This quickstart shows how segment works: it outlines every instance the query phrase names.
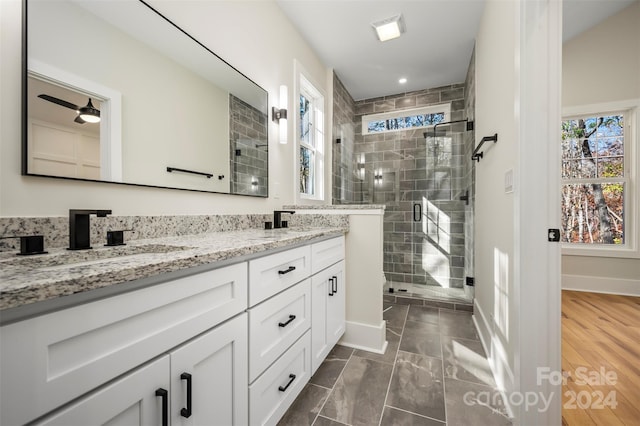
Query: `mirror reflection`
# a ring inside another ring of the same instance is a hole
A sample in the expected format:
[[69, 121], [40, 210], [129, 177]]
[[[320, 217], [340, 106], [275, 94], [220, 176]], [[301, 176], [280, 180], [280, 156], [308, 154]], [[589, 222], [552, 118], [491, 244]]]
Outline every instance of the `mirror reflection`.
[[68, 0], [28, 0], [26, 4], [28, 16], [27, 41], [27, 110], [25, 140], [25, 174], [71, 178], [267, 197], [268, 180], [267, 93], [142, 2], [135, 0], [110, 1]]

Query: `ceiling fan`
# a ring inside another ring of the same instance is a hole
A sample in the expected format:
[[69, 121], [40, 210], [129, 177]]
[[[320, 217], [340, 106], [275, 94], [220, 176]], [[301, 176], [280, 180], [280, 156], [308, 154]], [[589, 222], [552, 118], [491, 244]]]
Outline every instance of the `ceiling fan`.
[[98, 123], [100, 120], [100, 111], [93, 106], [91, 98], [89, 98], [87, 105], [83, 107], [80, 107], [70, 102], [45, 94], [40, 94], [38, 97], [45, 100], [67, 108], [77, 111], [77, 115], [73, 121], [80, 124], [89, 123]]

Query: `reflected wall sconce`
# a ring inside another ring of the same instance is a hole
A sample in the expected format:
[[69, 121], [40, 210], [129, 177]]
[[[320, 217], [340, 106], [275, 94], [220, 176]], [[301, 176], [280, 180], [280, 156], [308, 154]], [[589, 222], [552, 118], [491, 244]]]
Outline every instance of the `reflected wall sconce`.
[[272, 120], [279, 124], [279, 139], [281, 144], [287, 144], [287, 117], [288, 95], [288, 90], [286, 85], [280, 85], [280, 95], [279, 104], [280, 108], [272, 107]]

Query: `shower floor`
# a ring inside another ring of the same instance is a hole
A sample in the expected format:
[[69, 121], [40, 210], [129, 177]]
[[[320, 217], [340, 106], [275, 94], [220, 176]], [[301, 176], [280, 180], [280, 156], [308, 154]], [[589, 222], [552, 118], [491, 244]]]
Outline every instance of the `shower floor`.
[[[465, 290], [460, 288], [443, 288], [434, 286], [422, 285], [417, 285], [409, 283], [387, 281], [383, 288], [385, 297], [389, 297], [415, 299], [406, 301], [412, 304], [416, 303], [421, 304], [428, 305], [432, 304], [443, 307], [449, 307], [453, 309], [469, 310], [473, 305], [473, 301], [471, 297], [465, 293]], [[393, 293], [390, 292], [390, 288], [394, 288]]]

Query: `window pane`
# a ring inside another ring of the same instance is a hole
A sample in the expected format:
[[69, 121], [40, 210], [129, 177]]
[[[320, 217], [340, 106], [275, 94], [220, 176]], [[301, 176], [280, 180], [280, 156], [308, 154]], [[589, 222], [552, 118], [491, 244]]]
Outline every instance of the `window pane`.
[[567, 184], [562, 186], [562, 225], [563, 229], [562, 242], [596, 244], [624, 244], [624, 228], [623, 224], [624, 212], [624, 182], [601, 184]]
[[300, 147], [300, 193], [310, 195], [314, 195], [314, 173], [315, 175], [314, 164], [315, 164], [313, 152], [307, 148], [303, 147]]
[[436, 113], [434, 114], [424, 114], [394, 117], [383, 120], [371, 121], [367, 122], [367, 128], [369, 133], [373, 133], [380, 132], [430, 126], [444, 121], [445, 113]]
[[606, 157], [604, 158], [598, 158], [598, 176], [603, 178], [608, 177], [624, 177], [624, 157]]
[[623, 142], [622, 137], [606, 137], [597, 140], [597, 156], [619, 156], [624, 155]]
[[300, 94], [300, 137], [302, 142], [309, 144], [311, 143], [311, 135], [310, 130], [311, 126], [310, 122], [311, 112], [311, 105], [309, 100], [304, 96]]

